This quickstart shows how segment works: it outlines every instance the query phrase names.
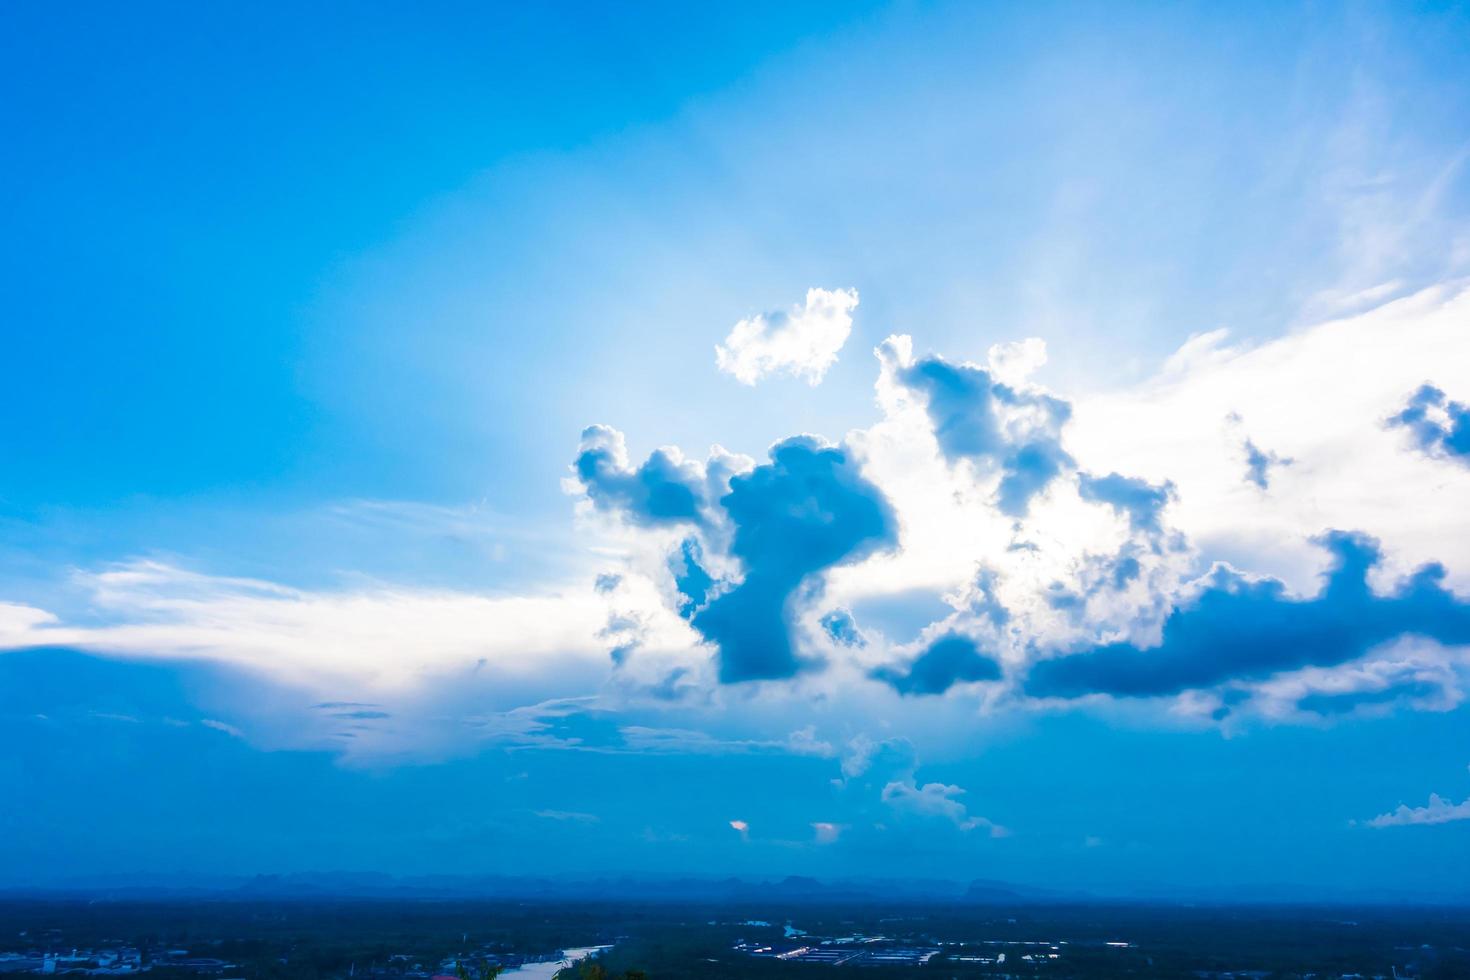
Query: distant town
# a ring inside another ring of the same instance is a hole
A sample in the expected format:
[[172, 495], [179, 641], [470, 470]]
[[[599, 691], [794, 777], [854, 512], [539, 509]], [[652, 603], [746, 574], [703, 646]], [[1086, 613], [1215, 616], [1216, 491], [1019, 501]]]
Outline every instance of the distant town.
[[[219, 957], [198, 955], [187, 949], [151, 950], [125, 945], [96, 948], [74, 948], [60, 953], [37, 947], [0, 951], [0, 973], [88, 976], [122, 976], [157, 971], [171, 974], [188, 973], [220, 980], [245, 980], [241, 965]], [[529, 965], [558, 964], [567, 959], [579, 959], [587, 950], [558, 950], [525, 954], [481, 949], [427, 964], [411, 954], [391, 954], [382, 960], [348, 966], [347, 980], [456, 980], [461, 971], [478, 977], [490, 966], [513, 970]], [[289, 966], [289, 957], [280, 957], [280, 966]]]
[[1098, 904], [772, 901], [738, 906], [592, 895], [580, 901], [341, 898], [238, 900], [0, 899], [0, 974], [109, 977], [147, 973], [150, 980], [482, 980], [499, 974], [510, 980], [646, 977], [655, 980], [751, 980], [821, 976], [950, 980], [1091, 980], [1120, 977], [1231, 980], [1436, 980], [1470, 977], [1470, 908], [1339, 908]]

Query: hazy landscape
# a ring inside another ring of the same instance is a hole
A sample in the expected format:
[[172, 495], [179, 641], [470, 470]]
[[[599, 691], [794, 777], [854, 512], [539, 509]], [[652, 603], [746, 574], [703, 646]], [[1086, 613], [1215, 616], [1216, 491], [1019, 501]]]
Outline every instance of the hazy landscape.
[[[636, 882], [587, 882], [557, 898], [510, 901], [411, 897], [252, 897], [256, 889], [177, 896], [9, 897], [0, 903], [0, 971], [69, 972], [111, 977], [145, 972], [156, 977], [414, 978], [508, 965], [508, 976], [552, 976], [564, 958], [601, 946], [594, 961], [614, 974], [636, 969], [656, 977], [909, 977], [1216, 977], [1285, 978], [1354, 976], [1455, 977], [1470, 971], [1470, 911], [1460, 907], [1169, 905], [1113, 902], [1058, 902], [824, 897], [814, 883], [747, 882], [740, 897], [714, 901], [689, 886], [668, 886], [655, 898], [643, 898]], [[58, 956], [63, 965], [49, 969], [43, 963]]]

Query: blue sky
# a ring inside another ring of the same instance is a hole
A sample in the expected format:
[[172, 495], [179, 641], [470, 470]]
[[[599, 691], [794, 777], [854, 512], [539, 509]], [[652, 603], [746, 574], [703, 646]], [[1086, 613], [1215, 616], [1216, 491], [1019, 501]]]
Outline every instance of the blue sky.
[[[1113, 891], [1246, 888], [1462, 895], [1470, 845], [1470, 514], [1470, 331], [1470, 176], [1470, 12], [1456, 5], [789, 4], [321, 8], [14, 5], [3, 14], [0, 288], [8, 350], [0, 365], [0, 775], [28, 805], [0, 811], [0, 864], [19, 882], [104, 870], [640, 870], [985, 877]], [[98, 796], [148, 805], [89, 808]]]

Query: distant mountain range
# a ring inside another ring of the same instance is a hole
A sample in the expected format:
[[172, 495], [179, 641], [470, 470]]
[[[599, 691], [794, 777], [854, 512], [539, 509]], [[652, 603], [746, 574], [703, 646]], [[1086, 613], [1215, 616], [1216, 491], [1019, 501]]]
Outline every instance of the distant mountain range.
[[801, 876], [763, 877], [634, 874], [519, 876], [497, 875], [433, 875], [399, 876], [375, 872], [301, 872], [248, 877], [151, 873], [87, 876], [48, 882], [0, 884], [0, 898], [60, 898], [130, 900], [197, 898], [213, 900], [408, 900], [693, 903], [755, 910], [765, 906], [898, 904], [903, 905], [1008, 906], [1110, 903], [1116, 902], [1173, 905], [1435, 905], [1470, 906], [1470, 893], [1438, 894], [1376, 890], [1369, 894], [1336, 893], [1329, 897], [1310, 887], [1276, 884], [1221, 886], [1193, 891], [1142, 888], [1123, 892], [1055, 890], [989, 880], [962, 882], [933, 879], [848, 878], [824, 880]]
[[197, 896], [221, 899], [324, 899], [328, 898], [395, 899], [625, 900], [631, 902], [704, 902], [716, 904], [830, 904], [879, 902], [969, 904], [1033, 903], [1085, 899], [1080, 893], [1070, 895], [991, 881], [960, 882], [922, 879], [845, 879], [826, 881], [798, 876], [770, 879], [727, 877], [617, 875], [595, 876], [562, 876], [436, 875], [400, 876], [371, 872], [304, 872], [246, 877], [141, 874], [83, 877], [43, 885], [0, 887], [0, 894], [132, 899]]

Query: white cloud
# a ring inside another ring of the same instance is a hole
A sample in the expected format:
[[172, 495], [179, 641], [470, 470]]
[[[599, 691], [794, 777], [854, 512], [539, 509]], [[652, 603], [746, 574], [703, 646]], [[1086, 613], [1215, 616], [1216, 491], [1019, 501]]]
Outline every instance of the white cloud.
[[[1327, 528], [1358, 529], [1382, 538], [1386, 551], [1385, 576], [1390, 579], [1425, 561], [1444, 561], [1457, 591], [1470, 587], [1470, 470], [1416, 453], [1404, 432], [1383, 425], [1422, 383], [1436, 383], [1453, 395], [1462, 391], [1470, 358], [1470, 289], [1438, 286], [1357, 315], [1312, 326], [1259, 346], [1228, 348], [1215, 333], [1188, 342], [1159, 376], [1134, 388], [1077, 399], [1064, 444], [1084, 468], [1173, 481], [1179, 494], [1170, 519], [1209, 558], [1224, 558], [1249, 571], [1279, 576], [1299, 592], [1311, 593], [1326, 555], [1307, 540]], [[1274, 471], [1268, 492], [1246, 482], [1240, 448], [1243, 437], [1295, 462]]]
[[1015, 386], [1021, 383], [1047, 362], [1046, 344], [1042, 339], [1033, 337], [1019, 341], [993, 345], [988, 352], [989, 371], [998, 381]]
[[739, 321], [722, 344], [716, 346], [717, 368], [747, 385], [753, 385], [765, 377], [778, 374], [804, 379], [810, 385], [818, 384], [835, 361], [851, 330], [852, 311], [858, 304], [858, 292], [853, 289], [828, 290], [814, 287], [808, 290], [804, 304], [785, 312], [761, 314]]
[[232, 737], [243, 739], [245, 735], [239, 728], [224, 722], [213, 719], [202, 719], [199, 723], [203, 726], [226, 734]]
[[[864, 677], [872, 665], [912, 656], [939, 632], [955, 628], [977, 637], [1013, 674], [1047, 646], [1147, 634], [1202, 557], [1281, 577], [1297, 592], [1314, 593], [1323, 552], [1307, 541], [1327, 527], [1359, 529], [1384, 538], [1387, 580], [1424, 561], [1443, 560], [1458, 591], [1470, 591], [1470, 469], [1426, 457], [1384, 422], [1426, 380], [1465, 400], [1459, 365], [1470, 364], [1470, 292], [1434, 289], [1258, 346], [1232, 349], [1218, 335], [1196, 340], [1158, 376], [1133, 388], [1078, 399], [1063, 439], [1082, 471], [1173, 482], [1178, 497], [1166, 510], [1167, 525], [1186, 533], [1197, 552], [1148, 540], [1108, 506], [1081, 498], [1071, 470], [1036, 497], [1024, 518], [1002, 516], [993, 505], [993, 475], [943, 459], [926, 412], [894, 375], [914, 358], [908, 337], [893, 338], [880, 349], [879, 422], [848, 434], [845, 444], [899, 512], [900, 548], [832, 574], [793, 603], [798, 643], [819, 635], [816, 618], [835, 605], [851, 608], [870, 642], [860, 648], [823, 647], [830, 669], [781, 685], [720, 691], [709, 665], [711, 651], [678, 614], [668, 557], [686, 529], [621, 527], [584, 505], [579, 525], [602, 550], [583, 580], [514, 596], [366, 583], [338, 589], [297, 589], [270, 582], [199, 574], [159, 562], [133, 562], [75, 576], [83, 601], [63, 618], [34, 606], [0, 603], [0, 648], [56, 646], [136, 658], [222, 662], [321, 700], [385, 701], [397, 720], [413, 697], [421, 701], [402, 733], [452, 703], [460, 716], [482, 712], [477, 737], [551, 743], [539, 716], [505, 714], [505, 708], [562, 695], [592, 695], [649, 712], [685, 712], [675, 727], [640, 717], [622, 729], [629, 751], [776, 751], [831, 757], [839, 751], [807, 726], [809, 703], [843, 689], [843, 702], [908, 713], [904, 724], [918, 727], [941, 709], [932, 702], [898, 701]], [[1365, 714], [1403, 704], [1435, 711], [1464, 700], [1465, 653], [1403, 643], [1354, 664], [1279, 676], [1256, 685], [1256, 712], [1273, 720], [1310, 721], [1296, 706], [1306, 695], [1360, 696]], [[944, 597], [952, 611], [902, 645], [863, 619], [863, 602], [919, 593]], [[953, 787], [885, 773], [877, 782], [892, 805], [972, 820]], [[1019, 387], [1044, 358], [1044, 345], [1026, 341], [992, 348], [989, 365]], [[1264, 491], [1244, 478], [1243, 437], [1291, 459]], [[1143, 570], [1128, 588], [1093, 590], [1098, 560], [1133, 547]], [[536, 683], [532, 697], [474, 704], [463, 681], [473, 673], [496, 684]], [[742, 711], [777, 704], [763, 720], [714, 737], [698, 728], [737, 699]], [[715, 488], [750, 463], [716, 449], [707, 464], [689, 464], [701, 484]], [[856, 740], [841, 754], [844, 779], [867, 773], [875, 749]], [[709, 547], [703, 560], [715, 578], [738, 580], [740, 563]], [[607, 652], [614, 641], [637, 642], [628, 662], [612, 672]], [[392, 735], [387, 721], [353, 734], [357, 749]], [[593, 571], [619, 573], [617, 589], [596, 592]], [[984, 604], [992, 599], [1006, 609], [1005, 624], [985, 621]], [[1000, 691], [982, 709], [1016, 704], [1014, 692]], [[261, 726], [222, 712], [257, 740]], [[1198, 701], [1204, 719], [1221, 705]], [[1081, 605], [1054, 602], [1061, 589]]]
[[966, 793], [962, 787], [934, 782], [917, 785], [913, 778], [889, 782], [884, 787], [881, 797], [882, 801], [897, 810], [909, 813], [946, 819], [965, 832], [980, 828], [987, 828], [992, 837], [1007, 836], [1007, 830], [983, 817], [969, 814], [967, 806], [957, 798]]
[[85, 624], [63, 623], [46, 611], [16, 606], [0, 607], [0, 644], [8, 648], [56, 646], [145, 659], [214, 661], [232, 665], [323, 699], [371, 697], [375, 692], [406, 692], [431, 683], [448, 672], [485, 668], [505, 678], [546, 675], [574, 664], [603, 664], [607, 655], [595, 636], [607, 619], [607, 604], [589, 588], [570, 595], [483, 596], [465, 592], [403, 589], [386, 585], [339, 591], [299, 590], [264, 581], [204, 575], [157, 562], [139, 560], [75, 578], [88, 600]]
[[1470, 819], [1470, 798], [1458, 804], [1453, 804], [1435, 794], [1431, 794], [1427, 806], [1412, 808], [1402, 804], [1395, 810], [1375, 817], [1368, 821], [1368, 826], [1379, 829], [1393, 826], [1432, 825]]
[[837, 842], [846, 826], [830, 822], [813, 822], [814, 839], [817, 844], [831, 844]]
[[[1037, 647], [1060, 646], [1088, 638], [1117, 637], [1159, 610], [1159, 594], [1173, 592], [1191, 569], [1194, 556], [1182, 547], [1157, 543], [1109, 506], [1081, 497], [1077, 472], [1068, 469], [1032, 500], [1028, 515], [1018, 518], [1003, 514], [993, 503], [1000, 474], [944, 459], [924, 405], [899, 378], [915, 361], [911, 337], [889, 337], [875, 352], [881, 366], [875, 392], [885, 418], [870, 428], [849, 433], [847, 442], [864, 462], [864, 474], [882, 488], [901, 519], [900, 549], [852, 567], [835, 570], [829, 577], [828, 603], [855, 609], [860, 628], [862, 603], [868, 599], [924, 591], [942, 596], [957, 611], [899, 652], [876, 642], [848, 655], [882, 663], [898, 653], [911, 655], [938, 634], [955, 629], [982, 637], [988, 652], [1017, 667], [1033, 656]], [[1006, 364], [1010, 383], [1036, 396], [1053, 394], [1021, 380], [1044, 359], [1044, 346], [1034, 341], [992, 347], [990, 370]], [[1109, 562], [1127, 548], [1140, 568], [1136, 582], [1123, 589], [1092, 589]], [[1003, 630], [978, 611], [988, 600], [1004, 606], [1008, 620]], [[1060, 588], [1084, 598], [1082, 610], [1064, 609], [1053, 601]], [[977, 589], [977, 572], [987, 571], [987, 589]]]
[[1450, 711], [1464, 702], [1463, 688], [1470, 677], [1470, 647], [1446, 647], [1423, 638], [1406, 636], [1381, 646], [1360, 659], [1332, 667], [1310, 667], [1284, 673], [1251, 685], [1252, 710], [1271, 720], [1301, 720], [1311, 714], [1312, 699], [1324, 699], [1329, 707], [1336, 700], [1339, 711], [1373, 715], [1387, 714], [1406, 703], [1420, 710]]
[[0, 603], [0, 647], [18, 647], [36, 645], [29, 640], [35, 633], [57, 623], [57, 617], [49, 612], [26, 605], [13, 603]]

